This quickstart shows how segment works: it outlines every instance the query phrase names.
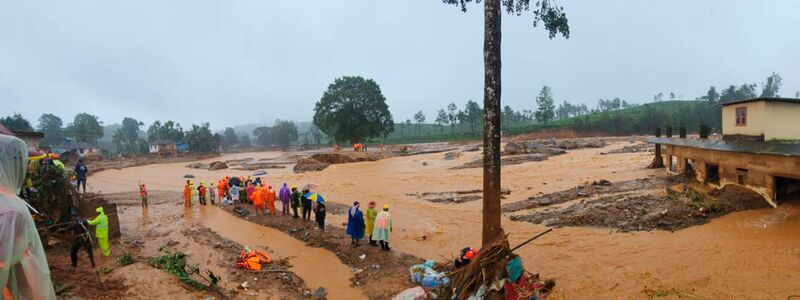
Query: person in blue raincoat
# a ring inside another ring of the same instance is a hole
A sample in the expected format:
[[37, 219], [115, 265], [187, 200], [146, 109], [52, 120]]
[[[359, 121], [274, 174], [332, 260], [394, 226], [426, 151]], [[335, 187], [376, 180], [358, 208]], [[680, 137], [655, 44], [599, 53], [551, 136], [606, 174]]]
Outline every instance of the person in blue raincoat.
[[348, 211], [348, 220], [346, 230], [346, 234], [351, 236], [351, 244], [356, 245], [358, 244], [358, 241], [364, 237], [365, 229], [365, 224], [362, 212], [360, 210], [359, 202], [357, 201], [353, 203], [353, 206]]

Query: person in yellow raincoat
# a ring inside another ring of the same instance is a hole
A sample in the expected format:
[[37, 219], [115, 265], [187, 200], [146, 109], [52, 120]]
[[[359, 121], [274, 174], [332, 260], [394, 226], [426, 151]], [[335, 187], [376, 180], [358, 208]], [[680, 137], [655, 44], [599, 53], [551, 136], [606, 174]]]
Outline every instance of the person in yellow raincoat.
[[191, 181], [189, 181], [190, 197], [190, 201], [192, 205], [195, 203], [194, 198], [196, 197], [194, 197], [197, 193], [197, 191], [193, 182]]
[[368, 208], [364, 216], [366, 227], [365, 233], [369, 236], [369, 244], [373, 246], [377, 245], [376, 241], [372, 237], [374, 227], [375, 219], [378, 213], [376, 209], [376, 201], [369, 201]]
[[103, 207], [97, 207], [95, 212], [98, 212], [98, 216], [91, 220], [88, 220], [88, 224], [96, 227], [95, 235], [98, 241], [98, 245], [100, 249], [103, 256], [110, 256], [110, 247], [108, 239], [108, 228], [109, 226], [108, 217], [105, 215]]

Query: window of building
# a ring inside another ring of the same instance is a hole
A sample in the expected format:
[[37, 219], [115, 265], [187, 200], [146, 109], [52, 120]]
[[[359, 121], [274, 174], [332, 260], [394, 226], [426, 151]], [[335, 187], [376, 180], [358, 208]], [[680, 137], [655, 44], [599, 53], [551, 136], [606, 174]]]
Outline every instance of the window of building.
[[736, 125], [739, 126], [746, 126], [747, 124], [747, 108], [745, 107], [738, 107], [740, 108], [736, 108]]

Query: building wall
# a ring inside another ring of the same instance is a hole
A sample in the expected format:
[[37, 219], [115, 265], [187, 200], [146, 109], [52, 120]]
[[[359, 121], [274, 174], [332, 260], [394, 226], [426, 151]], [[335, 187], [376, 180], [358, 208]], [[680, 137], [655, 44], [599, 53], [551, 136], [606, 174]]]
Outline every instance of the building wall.
[[[765, 133], [765, 119], [769, 118], [765, 113], [766, 101], [753, 102], [722, 106], [722, 127], [723, 135], [740, 135], [759, 136]], [[747, 126], [736, 126], [736, 109], [741, 107], [747, 107]]]
[[[781, 102], [776, 102], [768, 102], [765, 107], [765, 116], [764, 128], [765, 140], [776, 139], [781, 139], [800, 140], [800, 104]], [[748, 110], [748, 119], [750, 114]]]
[[[747, 153], [730, 152], [671, 145], [664, 145], [663, 155], [670, 155], [694, 160], [699, 181], [704, 182], [707, 177], [705, 166], [710, 164], [719, 166], [720, 187], [730, 184], [740, 185], [750, 189], [764, 196], [770, 203], [774, 205], [775, 188], [774, 181], [775, 176], [800, 179], [800, 157], [755, 154]], [[744, 184], [739, 184], [738, 177], [745, 169]]]

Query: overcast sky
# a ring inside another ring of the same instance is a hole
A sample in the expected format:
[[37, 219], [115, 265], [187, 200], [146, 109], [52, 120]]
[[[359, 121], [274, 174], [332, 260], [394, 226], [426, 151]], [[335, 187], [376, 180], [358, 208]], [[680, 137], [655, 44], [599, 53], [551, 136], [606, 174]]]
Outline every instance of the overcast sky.
[[[79, 112], [95, 113], [105, 124], [118, 123], [126, 115], [146, 122], [173, 119], [185, 125], [209, 121], [214, 129], [245, 123], [270, 122], [277, 118], [308, 122], [313, 116], [313, 106], [334, 78], [345, 75], [358, 75], [377, 80], [397, 122], [422, 109], [432, 122], [436, 110], [456, 101], [460, 109], [468, 99], [482, 101], [483, 70], [482, 59], [482, 6], [473, 5], [468, 13], [434, 0], [377, 1], [373, 0], [209, 1], [200, 0], [72, 1], [0, 0], [0, 114], [21, 113], [35, 125], [41, 112], [57, 113], [67, 124]], [[658, 91], [693, 98], [705, 93], [709, 85], [761, 83], [774, 71], [783, 76], [782, 96], [793, 96], [800, 86], [800, 0], [764, 1], [629, 0], [625, 1], [561, 0], [569, 19], [571, 38], [548, 40], [545, 30], [531, 27], [532, 16], [503, 16], [503, 104], [519, 109], [534, 109], [534, 98], [543, 84], [551, 86], [558, 101], [583, 102], [594, 108], [597, 99], [619, 97], [630, 102], [649, 102]]]

